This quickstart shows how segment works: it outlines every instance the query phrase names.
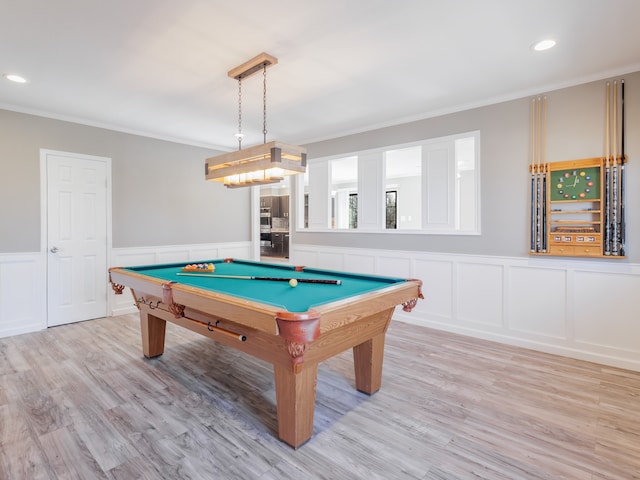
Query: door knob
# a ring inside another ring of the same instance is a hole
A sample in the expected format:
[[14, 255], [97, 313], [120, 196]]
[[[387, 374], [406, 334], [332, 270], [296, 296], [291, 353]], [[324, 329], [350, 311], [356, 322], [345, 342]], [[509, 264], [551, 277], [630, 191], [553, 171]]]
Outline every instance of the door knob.
[[58, 248], [55, 246], [53, 246], [50, 250], [51, 253], [56, 253], [58, 252]]

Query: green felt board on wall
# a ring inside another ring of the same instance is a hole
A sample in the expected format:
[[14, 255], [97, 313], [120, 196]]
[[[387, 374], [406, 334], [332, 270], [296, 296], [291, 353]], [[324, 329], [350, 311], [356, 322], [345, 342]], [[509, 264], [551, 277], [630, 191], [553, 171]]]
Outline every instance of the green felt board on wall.
[[600, 199], [600, 167], [596, 167], [578, 168], [574, 168], [552, 171], [549, 172], [549, 177], [550, 201], [591, 201]]

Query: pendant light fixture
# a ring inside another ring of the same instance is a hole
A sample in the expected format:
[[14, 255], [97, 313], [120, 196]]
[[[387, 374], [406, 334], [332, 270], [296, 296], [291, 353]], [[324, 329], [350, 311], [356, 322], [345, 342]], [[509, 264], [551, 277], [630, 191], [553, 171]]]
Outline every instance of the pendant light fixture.
[[[277, 58], [262, 52], [261, 54], [228, 72], [228, 76], [238, 81], [238, 132], [236, 136], [238, 140], [238, 150], [213, 157], [207, 159], [205, 165], [206, 180], [222, 182], [229, 188], [233, 188], [278, 183], [286, 176], [304, 173], [306, 169], [306, 148], [275, 141], [267, 143], [266, 114], [266, 72], [268, 67], [277, 64]], [[244, 149], [242, 149], [242, 80], [260, 71], [263, 71], [263, 144]]]

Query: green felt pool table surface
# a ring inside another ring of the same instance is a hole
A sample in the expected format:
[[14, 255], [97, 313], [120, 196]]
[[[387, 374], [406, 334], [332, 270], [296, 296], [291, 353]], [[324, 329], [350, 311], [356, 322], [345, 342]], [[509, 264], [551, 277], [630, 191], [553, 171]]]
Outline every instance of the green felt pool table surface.
[[[219, 259], [197, 262], [200, 263], [213, 263], [216, 270], [212, 273], [192, 272], [202, 276], [191, 276], [181, 275], [185, 263], [130, 267], [124, 269], [143, 275], [167, 281], [179, 283], [206, 290], [210, 290], [277, 307], [292, 312], [304, 312], [322, 304], [344, 299], [390, 286], [404, 281], [406, 279], [379, 276], [355, 274], [311, 268], [306, 268], [302, 271], [296, 271], [296, 267], [282, 264], [274, 264], [240, 260], [226, 261]], [[220, 275], [332, 280], [338, 280], [341, 284], [307, 283], [301, 282], [295, 287], [291, 287], [287, 281], [276, 281], [226, 278]]]

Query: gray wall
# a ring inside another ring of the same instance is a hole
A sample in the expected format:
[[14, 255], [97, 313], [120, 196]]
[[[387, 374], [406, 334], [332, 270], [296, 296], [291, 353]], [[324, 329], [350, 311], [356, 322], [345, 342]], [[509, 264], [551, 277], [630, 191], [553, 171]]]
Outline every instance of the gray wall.
[[[0, 253], [38, 251], [40, 239], [40, 148], [111, 157], [113, 180], [113, 247], [151, 246], [236, 241], [248, 241], [250, 237], [250, 189], [229, 190], [219, 184], [203, 181], [204, 159], [216, 153], [204, 149], [45, 118], [0, 110]], [[404, 235], [292, 232], [294, 243], [420, 251], [515, 256], [528, 256], [530, 129], [530, 97], [307, 145], [310, 159], [477, 130], [481, 130], [481, 178], [482, 214], [480, 236], [448, 235]], [[548, 125], [547, 160], [556, 161], [602, 156], [604, 147], [605, 80], [545, 93], [548, 97]], [[627, 259], [622, 261], [640, 262], [640, 245], [637, 240], [640, 231], [639, 198], [636, 188], [640, 183], [638, 124], [640, 119], [640, 73], [626, 74], [627, 150], [630, 160], [627, 166]]]
[[[293, 232], [293, 243], [331, 246], [513, 256], [527, 256], [529, 245], [529, 176], [531, 124], [531, 97], [520, 99], [452, 114], [315, 143], [307, 145], [309, 159], [404, 143], [476, 130], [481, 131], [481, 236], [452, 235], [395, 235], [379, 234]], [[547, 92], [540, 92], [548, 97], [547, 158], [549, 162], [597, 157], [604, 154], [606, 79], [573, 87]], [[627, 181], [627, 259], [618, 261], [640, 262], [640, 244], [637, 239], [640, 231], [639, 198], [637, 188], [640, 184], [640, 149], [638, 133], [640, 112], [640, 72], [615, 78], [625, 78], [625, 101], [627, 128], [626, 142], [629, 161], [626, 167]]]
[[107, 157], [112, 158], [112, 218], [114, 247], [152, 246], [242, 241], [250, 240], [250, 189], [228, 190], [222, 184], [204, 181], [204, 160], [218, 152], [200, 148], [20, 113], [0, 110], [0, 253], [34, 252], [40, 249], [40, 148]]

